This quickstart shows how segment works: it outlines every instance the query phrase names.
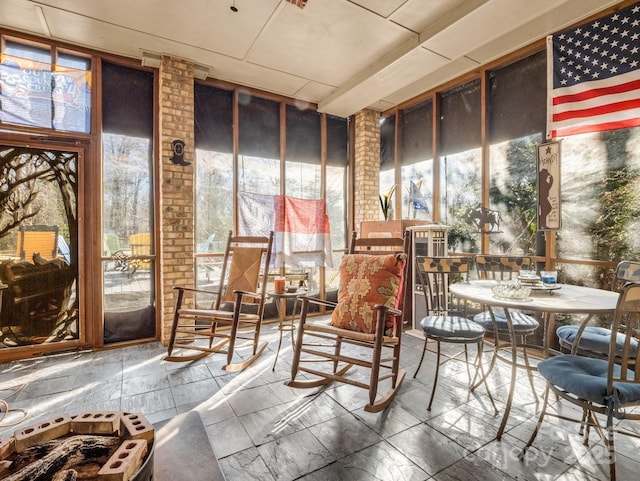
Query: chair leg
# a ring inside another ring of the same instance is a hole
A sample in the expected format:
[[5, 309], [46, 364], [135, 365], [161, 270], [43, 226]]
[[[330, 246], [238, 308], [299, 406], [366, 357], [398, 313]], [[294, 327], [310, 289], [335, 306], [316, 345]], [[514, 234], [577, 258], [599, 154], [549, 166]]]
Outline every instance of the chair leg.
[[468, 378], [471, 382], [471, 372], [469, 363], [468, 348], [467, 344], [465, 344], [464, 347], [464, 355], [466, 368], [467, 370]]
[[437, 346], [437, 357], [436, 368], [434, 378], [434, 382], [427, 410], [431, 411], [432, 404], [435, 394], [439, 373], [440, 363], [441, 349], [441, 345], [440, 341], [436, 340]]
[[414, 379], [417, 375], [422, 365], [427, 348], [428, 337], [425, 337], [425, 340], [423, 348], [421, 357], [417, 368], [413, 376]]
[[517, 375], [517, 347], [515, 341], [511, 346], [512, 354], [511, 371], [511, 375], [509, 391], [507, 400], [504, 411], [502, 420], [495, 439], [500, 440], [505, 429], [507, 421], [509, 416], [514, 394]]
[[232, 364], [232, 360], [234, 355], [235, 346], [239, 325], [239, 320], [241, 304], [241, 295], [238, 296], [237, 302], [235, 302], [233, 319], [229, 335], [229, 339], [227, 357], [227, 364], [223, 368], [224, 370], [228, 366]]
[[[529, 358], [526, 347], [523, 347], [523, 357], [527, 372], [527, 374], [532, 391], [536, 404], [538, 401], [538, 396], [535, 389], [535, 386], [532, 372], [533, 370], [530, 365]], [[523, 337], [522, 343], [525, 344], [527, 338]]]
[[340, 355], [341, 350], [342, 338], [339, 336], [337, 336], [334, 351], [335, 360], [333, 362], [333, 373], [336, 374], [338, 370], [339, 365], [339, 361], [338, 359]]
[[297, 339], [295, 343], [295, 347], [293, 350], [293, 355], [291, 367], [291, 382], [295, 381], [298, 371], [300, 360], [301, 354], [301, 350], [303, 346], [304, 332], [306, 322], [308, 307], [309, 303], [307, 299], [303, 299], [303, 304], [301, 308], [301, 312], [296, 335], [297, 335]]
[[[496, 340], [492, 348], [492, 353], [490, 362], [489, 366], [485, 372], [484, 370], [484, 377], [488, 377], [494, 368], [496, 363], [497, 355], [499, 347]], [[483, 379], [479, 379], [476, 383], [475, 381], [476, 377], [474, 375], [474, 382], [472, 383], [471, 390], [477, 388], [483, 381]]]
[[522, 461], [528, 449], [533, 443], [539, 431], [543, 421], [546, 411], [548, 403], [549, 393], [550, 389], [547, 384], [543, 396], [543, 404], [535, 428], [526, 444], [519, 455], [519, 459]]
[[377, 394], [380, 368], [380, 363], [382, 347], [380, 339], [377, 339], [373, 349], [372, 358], [370, 377], [369, 388], [369, 405], [374, 405]]
[[[490, 390], [487, 380], [487, 376], [484, 372], [484, 369], [482, 364], [482, 360], [483, 346], [484, 342], [480, 341], [477, 345], [477, 361], [476, 372], [474, 375], [474, 381], [476, 377], [478, 370], [480, 370], [481, 376], [481, 381], [484, 385], [490, 401], [495, 413], [498, 414], [498, 410]], [[469, 390], [473, 391], [472, 386]]]
[[168, 355], [171, 356], [172, 352], [174, 346], [179, 318], [179, 311], [181, 307], [183, 301], [184, 293], [184, 289], [178, 289], [178, 297], [176, 301], [176, 306], [175, 306], [173, 319], [171, 331], [170, 338], [168, 346]]
[[607, 426], [607, 438], [605, 439], [605, 443], [607, 451], [610, 473], [610, 481], [616, 481], [616, 472], [615, 468], [616, 456], [614, 444], [614, 436], [613, 417], [608, 415]]

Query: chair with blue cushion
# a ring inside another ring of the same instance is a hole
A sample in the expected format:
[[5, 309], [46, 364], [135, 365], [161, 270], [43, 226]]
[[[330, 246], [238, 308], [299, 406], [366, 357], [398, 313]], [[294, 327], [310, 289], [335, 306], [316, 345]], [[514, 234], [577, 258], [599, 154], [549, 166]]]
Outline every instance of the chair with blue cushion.
[[[637, 367], [640, 358], [638, 349], [631, 346], [639, 341], [640, 333], [640, 284], [628, 283], [622, 288], [610, 330], [608, 359], [593, 358], [571, 354], [560, 355], [541, 361], [538, 365], [538, 371], [547, 382], [541, 411], [536, 426], [520, 456], [522, 460], [527, 450], [533, 443], [545, 416], [550, 416], [576, 422], [587, 428], [579, 430], [584, 437], [584, 445], [589, 447], [589, 433], [592, 426], [600, 436], [605, 446], [611, 481], [615, 481], [616, 477], [614, 433], [623, 434], [640, 439], [639, 431], [637, 426], [632, 430], [618, 422], [614, 427], [614, 419], [627, 421], [631, 420], [640, 421], [640, 412], [629, 408], [640, 405], [640, 371]], [[555, 392], [559, 403], [567, 401], [579, 407], [584, 412], [582, 419], [564, 416], [556, 405], [549, 409], [549, 391]]]
[[[467, 281], [470, 261], [468, 257], [434, 257], [416, 256], [415, 261], [417, 271], [425, 298], [427, 315], [419, 322], [425, 336], [422, 355], [413, 377], [415, 378], [421, 368], [425, 354], [429, 349], [428, 344], [430, 340], [436, 342], [436, 362], [433, 386], [427, 409], [431, 410], [435, 394], [441, 365], [451, 360], [461, 360], [459, 356], [464, 355], [471, 391], [475, 388], [474, 382], [479, 369], [481, 381], [477, 384], [484, 383], [489, 399], [496, 414], [497, 409], [489, 389], [481, 360], [484, 340], [485, 329], [464, 315], [464, 306], [458, 306], [449, 296], [449, 284], [456, 281]], [[441, 343], [461, 344], [465, 349], [461, 352], [451, 355], [442, 354]], [[472, 365], [476, 368], [472, 381], [469, 358], [468, 348], [470, 344], [475, 344], [477, 348], [476, 360]]]
[[[478, 255], [473, 258], [479, 280], [511, 281], [516, 279], [520, 271], [528, 271], [533, 264], [532, 258], [524, 256], [489, 255]], [[473, 320], [494, 335], [494, 353], [487, 371], [487, 375], [491, 372], [495, 364], [496, 359], [500, 358], [498, 352], [503, 349], [510, 349], [511, 343], [508, 324], [504, 310], [498, 307], [494, 307], [490, 310], [485, 310], [474, 316]], [[510, 315], [517, 343], [521, 346], [525, 363], [529, 368], [529, 362], [526, 347], [527, 337], [535, 333], [539, 326], [539, 322], [535, 317], [516, 310], [511, 310]], [[527, 369], [534, 396], [533, 380], [531, 374], [532, 369]]]
[[[566, 325], [558, 327], [556, 333], [560, 346], [574, 354], [579, 354], [591, 357], [597, 357], [606, 358], [609, 353], [609, 345], [611, 334], [610, 328], [588, 325], [593, 316], [587, 316], [580, 325]], [[613, 291], [619, 291], [622, 287], [628, 283], [640, 283], [640, 262], [626, 261], [622, 261], [616, 266], [615, 276], [611, 287]], [[619, 353], [621, 348], [622, 336], [618, 335], [617, 348], [616, 352]], [[636, 340], [631, 340], [631, 349], [638, 350], [638, 344]]]

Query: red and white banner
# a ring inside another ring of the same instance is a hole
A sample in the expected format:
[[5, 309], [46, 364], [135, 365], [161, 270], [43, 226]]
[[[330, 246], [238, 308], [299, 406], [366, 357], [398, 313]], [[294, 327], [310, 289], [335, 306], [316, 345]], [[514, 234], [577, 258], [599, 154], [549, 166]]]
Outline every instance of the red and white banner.
[[265, 235], [265, 229], [274, 231], [274, 267], [283, 267], [308, 268], [315, 267], [333, 267], [329, 220], [324, 199], [303, 199], [286, 196], [273, 196], [245, 193], [241, 193], [239, 205], [239, 233], [245, 235]]

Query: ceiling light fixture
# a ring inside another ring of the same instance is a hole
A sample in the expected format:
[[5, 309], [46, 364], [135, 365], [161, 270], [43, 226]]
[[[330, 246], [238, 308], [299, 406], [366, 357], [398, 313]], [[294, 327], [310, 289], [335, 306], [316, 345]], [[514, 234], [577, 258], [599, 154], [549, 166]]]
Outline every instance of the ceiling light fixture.
[[233, 0], [233, 4], [230, 8], [231, 11], [235, 13], [238, 12], [238, 8], [235, 5], [235, 0]]
[[308, 0], [287, 0], [287, 2], [288, 2], [299, 7], [300, 8], [304, 8], [306, 5]]

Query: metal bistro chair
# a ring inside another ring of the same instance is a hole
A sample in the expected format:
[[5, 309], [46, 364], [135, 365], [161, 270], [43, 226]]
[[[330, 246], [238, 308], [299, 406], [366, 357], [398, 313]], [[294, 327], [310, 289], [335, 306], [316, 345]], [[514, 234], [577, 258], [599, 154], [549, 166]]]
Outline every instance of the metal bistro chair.
[[[606, 358], [609, 353], [609, 344], [611, 333], [609, 328], [588, 325], [593, 316], [587, 316], [580, 325], [571, 324], [558, 327], [556, 333], [560, 346], [573, 354], [579, 354], [592, 357]], [[615, 272], [615, 276], [612, 283], [611, 290], [618, 293], [622, 287], [628, 283], [640, 283], [640, 262], [622, 261], [617, 266]], [[632, 349], [638, 349], [638, 343], [632, 338], [631, 343]], [[618, 347], [618, 351], [622, 349], [622, 336], [619, 334]]]
[[[182, 287], [174, 287], [178, 292], [168, 350], [168, 355], [163, 359], [169, 361], [190, 361], [199, 359], [212, 353], [226, 354], [226, 365], [222, 368], [228, 371], [239, 371], [249, 366], [263, 353], [267, 343], [260, 345], [259, 339], [264, 310], [268, 275], [273, 239], [273, 231], [268, 237], [256, 236], [233, 236], [230, 231], [225, 252], [219, 285], [215, 291]], [[251, 347], [251, 355], [242, 361], [233, 363], [234, 353], [244, 347]], [[213, 296], [214, 300], [210, 307], [202, 308], [197, 305], [196, 294], [203, 296]], [[198, 342], [203, 339], [209, 341], [206, 347]], [[191, 294], [187, 303], [186, 294]], [[239, 340], [246, 341], [238, 345]]]
[[[403, 318], [403, 306], [409, 236], [404, 238], [357, 239], [353, 235], [348, 254], [343, 257], [340, 268], [340, 282], [337, 303], [302, 296], [302, 307], [292, 363], [291, 378], [286, 384], [295, 388], [310, 388], [322, 386], [334, 381], [341, 382], [368, 390], [370, 399], [364, 410], [370, 412], [379, 412], [390, 404], [401, 385], [407, 372], [399, 367]], [[306, 320], [311, 303], [335, 308], [330, 322], [313, 323]], [[348, 377], [348, 371], [355, 366], [368, 372], [368, 382], [362, 382], [356, 377]], [[390, 387], [382, 396], [378, 396], [379, 384], [390, 380]], [[358, 353], [349, 353], [345, 347], [353, 347]], [[298, 379], [299, 374], [312, 376], [306, 379]]]
[[[535, 439], [545, 416], [552, 416], [560, 419], [577, 422], [581, 425], [580, 432], [584, 437], [584, 445], [588, 447], [590, 430], [593, 426], [605, 445], [610, 480], [615, 481], [616, 475], [614, 433], [622, 434], [640, 439], [640, 435], [637, 426], [632, 430], [622, 426], [622, 421], [640, 421], [640, 412], [628, 408], [640, 405], [640, 371], [637, 366], [640, 360], [639, 349], [632, 349], [632, 341], [638, 342], [640, 335], [640, 284], [629, 283], [623, 287], [619, 297], [610, 332], [608, 359], [591, 358], [572, 354], [559, 355], [542, 361], [538, 364], [538, 371], [547, 382], [541, 411], [536, 425], [526, 445], [520, 455], [520, 460], [524, 459], [526, 452]], [[559, 403], [566, 401], [575, 405], [583, 411], [582, 419], [569, 417], [562, 414], [558, 408], [548, 409], [550, 401], [549, 391], [556, 393]], [[598, 416], [604, 416], [604, 427]], [[614, 427], [614, 419], [621, 421]], [[621, 340], [621, 350], [616, 344]]]
[[[436, 362], [433, 386], [427, 409], [431, 410], [436, 390], [441, 365], [451, 360], [463, 361], [459, 358], [464, 353], [464, 361], [466, 365], [471, 391], [480, 383], [484, 384], [494, 411], [498, 412], [487, 383], [482, 363], [482, 354], [485, 331], [482, 327], [466, 317], [459, 306], [449, 298], [449, 284], [455, 281], [467, 281], [469, 270], [469, 257], [432, 257], [416, 256], [415, 263], [425, 298], [427, 315], [419, 322], [425, 335], [425, 340], [422, 355], [413, 377], [415, 378], [421, 368], [430, 339], [436, 342]], [[442, 354], [441, 343], [462, 344], [465, 350], [452, 355]], [[470, 367], [468, 348], [469, 344], [475, 344], [477, 348], [474, 377], [472, 378]], [[480, 381], [474, 385], [474, 381], [480, 370]], [[446, 358], [441, 361], [442, 356]]]
[[[511, 345], [514, 341], [521, 350], [524, 363], [534, 398], [537, 399], [532, 372], [534, 370], [529, 361], [527, 338], [538, 330], [540, 323], [535, 317], [517, 310], [509, 311], [515, 339], [511, 339], [508, 321], [504, 309], [496, 307], [482, 311], [474, 316], [473, 320], [487, 331], [493, 333], [494, 340], [493, 355], [486, 373], [487, 375], [491, 373], [498, 358], [508, 364], [517, 363], [512, 356], [503, 356], [500, 351], [508, 350], [511, 354]], [[488, 255], [475, 255], [474, 260], [478, 279], [483, 280], [508, 281], [515, 281], [520, 271], [530, 269], [534, 262], [530, 257], [522, 256]], [[498, 439], [500, 439], [504, 426], [498, 431]]]

